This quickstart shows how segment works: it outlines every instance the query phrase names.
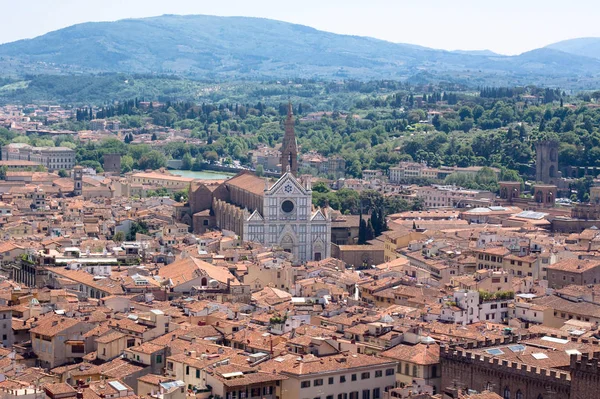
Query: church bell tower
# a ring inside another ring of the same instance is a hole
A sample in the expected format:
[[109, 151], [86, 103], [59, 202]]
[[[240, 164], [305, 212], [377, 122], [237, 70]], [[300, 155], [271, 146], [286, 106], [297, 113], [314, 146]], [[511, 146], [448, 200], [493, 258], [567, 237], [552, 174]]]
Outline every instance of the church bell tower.
[[288, 171], [288, 166], [290, 172], [296, 177], [298, 173], [297, 144], [295, 135], [293, 114], [291, 101], [288, 105], [288, 111], [285, 123], [285, 132], [281, 149], [281, 171], [282, 175]]

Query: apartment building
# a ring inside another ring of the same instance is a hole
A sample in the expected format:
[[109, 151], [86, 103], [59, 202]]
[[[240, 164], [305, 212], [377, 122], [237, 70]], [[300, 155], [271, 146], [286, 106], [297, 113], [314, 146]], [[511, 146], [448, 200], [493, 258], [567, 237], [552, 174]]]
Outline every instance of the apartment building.
[[299, 356], [295, 354], [288, 354], [280, 356], [261, 364], [261, 370], [269, 372], [276, 372], [288, 378], [281, 382], [281, 398], [317, 399], [382, 399], [385, 391], [395, 387], [398, 362], [394, 359], [358, 354], [343, 353], [319, 357], [312, 355]]
[[12, 143], [2, 147], [2, 160], [7, 161], [12, 161], [16, 160], [33, 162], [38, 165], [44, 166], [49, 170], [72, 169], [75, 165], [75, 151], [66, 147], [35, 147], [22, 143]]
[[36, 364], [41, 367], [45, 367], [50, 369], [82, 358], [86, 354], [85, 349], [85, 341], [83, 335], [94, 327], [92, 324], [72, 318], [69, 318], [53, 314], [42, 318], [32, 323], [32, 327], [30, 331], [31, 337], [32, 348], [37, 357]]

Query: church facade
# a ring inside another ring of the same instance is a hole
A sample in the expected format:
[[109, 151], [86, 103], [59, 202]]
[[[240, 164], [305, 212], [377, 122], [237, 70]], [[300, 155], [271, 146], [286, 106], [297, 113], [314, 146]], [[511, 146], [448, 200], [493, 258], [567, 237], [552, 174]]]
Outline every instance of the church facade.
[[248, 172], [243, 172], [217, 186], [213, 183], [192, 182], [190, 190], [189, 212], [192, 216], [194, 231], [200, 233], [206, 228], [216, 228], [233, 231], [241, 237], [243, 241], [259, 243], [267, 247], [282, 249], [293, 254], [296, 261], [301, 262], [324, 259], [331, 256], [331, 215], [326, 210], [313, 207], [310, 179], [298, 178], [297, 150], [292, 109], [290, 104], [285, 125], [285, 134], [283, 139], [281, 163], [282, 176], [274, 183]]
[[291, 172], [286, 172], [274, 185], [264, 191], [262, 215], [257, 209], [244, 220], [242, 238], [246, 241], [259, 242], [267, 246], [280, 248], [293, 254], [298, 261], [319, 260], [330, 256], [331, 230], [331, 220], [330, 215], [320, 209], [312, 210], [312, 193], [309, 182], [304, 183], [296, 178]]

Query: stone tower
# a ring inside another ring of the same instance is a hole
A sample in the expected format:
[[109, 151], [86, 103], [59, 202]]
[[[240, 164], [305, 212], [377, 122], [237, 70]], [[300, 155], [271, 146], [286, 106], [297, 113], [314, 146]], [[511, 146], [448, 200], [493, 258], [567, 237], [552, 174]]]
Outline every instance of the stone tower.
[[288, 109], [287, 118], [285, 122], [285, 132], [281, 149], [281, 173], [282, 175], [287, 172], [288, 166], [291, 173], [295, 176], [297, 176], [298, 172], [297, 145], [294, 128], [294, 121], [291, 101], [288, 105]]
[[73, 195], [76, 196], [81, 196], [82, 194], [82, 183], [83, 167], [82, 167], [78, 165], [74, 167], [73, 172], [74, 186]]
[[536, 181], [545, 183], [546, 184], [556, 184], [559, 177], [558, 164], [558, 150], [559, 142], [552, 140], [545, 141], [540, 141], [536, 143]]
[[103, 168], [105, 173], [120, 174], [121, 170], [121, 154], [105, 154], [103, 158]]

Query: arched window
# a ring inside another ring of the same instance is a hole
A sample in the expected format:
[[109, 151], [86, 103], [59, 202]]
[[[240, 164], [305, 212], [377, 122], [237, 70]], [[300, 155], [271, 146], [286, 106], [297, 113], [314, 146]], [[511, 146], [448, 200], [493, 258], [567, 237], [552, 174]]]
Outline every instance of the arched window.
[[207, 278], [205, 277], [204, 276], [201, 280], [201, 285], [205, 287], [207, 286]]
[[521, 391], [522, 390], [518, 390], [516, 393], [516, 394], [515, 398], [518, 399], [523, 399], [523, 395]]
[[542, 394], [539, 394], [537, 398], [538, 399], [544, 399]]
[[509, 399], [511, 398], [510, 394], [510, 390], [509, 387], [505, 387], [503, 397], [505, 399]]

